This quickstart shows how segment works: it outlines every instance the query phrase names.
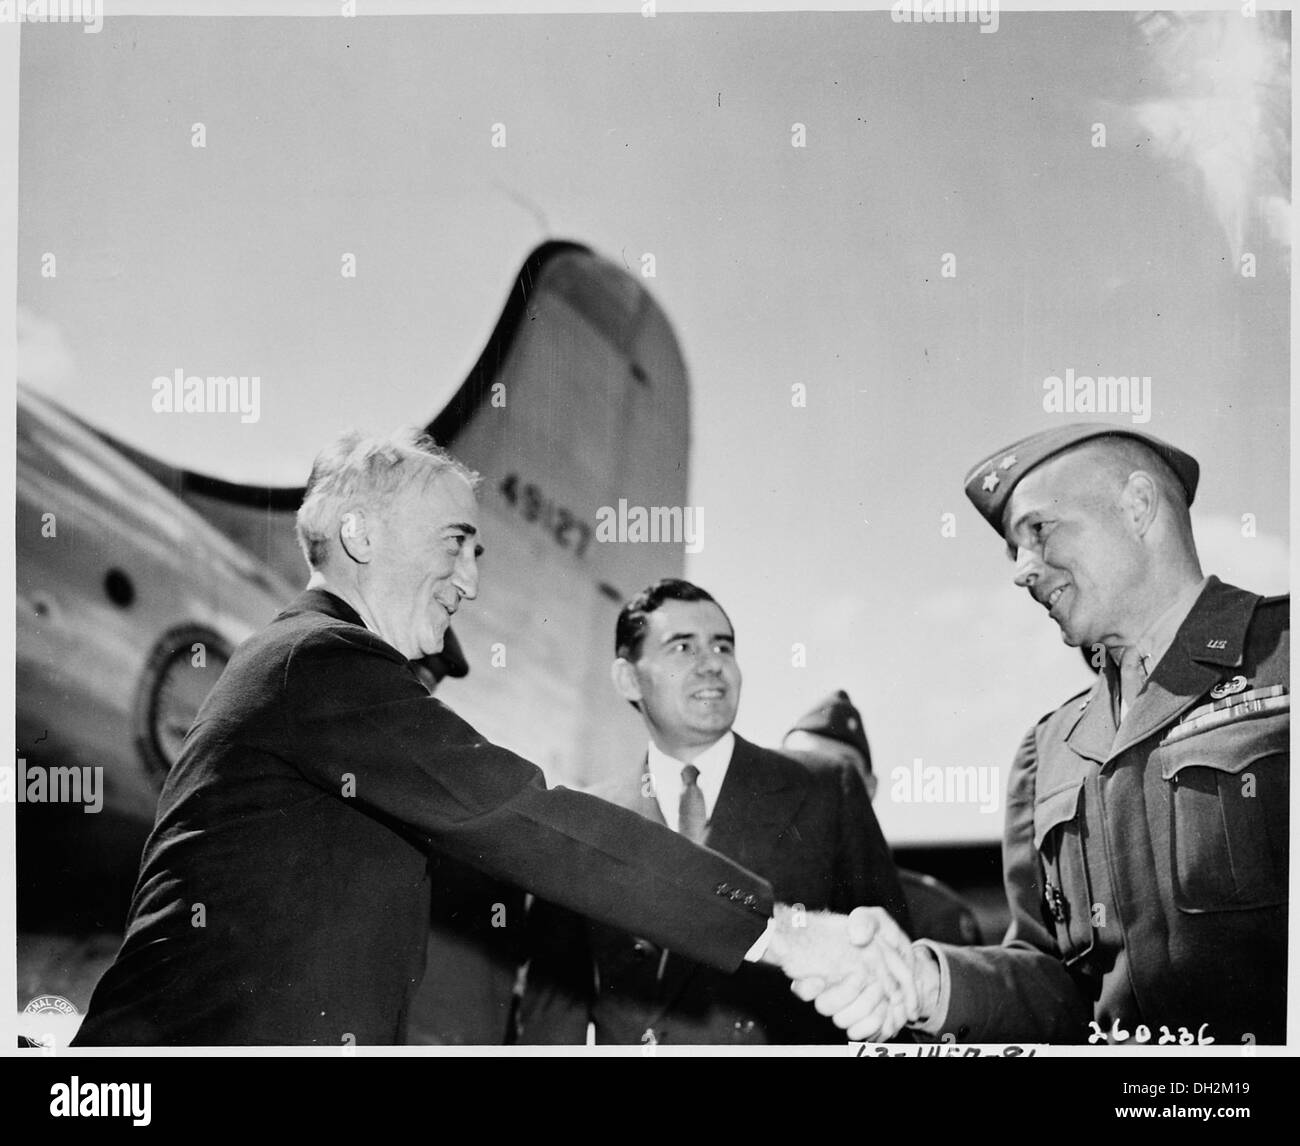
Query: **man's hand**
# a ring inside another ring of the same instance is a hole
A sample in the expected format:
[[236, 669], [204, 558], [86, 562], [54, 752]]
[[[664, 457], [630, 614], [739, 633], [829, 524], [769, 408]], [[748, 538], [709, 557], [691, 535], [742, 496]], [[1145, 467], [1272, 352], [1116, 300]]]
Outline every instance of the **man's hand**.
[[778, 905], [774, 916], [775, 928], [764, 960], [775, 963], [794, 980], [794, 992], [844, 1029], [868, 1029], [879, 1038], [887, 1038], [919, 1014], [910, 942], [892, 918], [880, 908], [859, 908], [849, 917], [822, 912], [807, 913]]
[[869, 990], [854, 994], [844, 983], [834, 984], [817, 977], [796, 980], [791, 987], [799, 997], [812, 1002], [820, 1012], [832, 1016], [835, 1023], [845, 1030], [848, 1038], [855, 1041], [886, 1041], [906, 1025], [921, 1025], [936, 1009], [940, 991], [940, 974], [937, 960], [928, 946], [911, 944], [887, 913], [879, 908], [858, 908], [849, 916], [848, 933], [853, 944], [869, 948], [880, 945], [903, 960], [908, 970], [907, 975], [916, 1002], [914, 1007], [905, 1008], [896, 1000], [891, 1001], [884, 992], [874, 995]]

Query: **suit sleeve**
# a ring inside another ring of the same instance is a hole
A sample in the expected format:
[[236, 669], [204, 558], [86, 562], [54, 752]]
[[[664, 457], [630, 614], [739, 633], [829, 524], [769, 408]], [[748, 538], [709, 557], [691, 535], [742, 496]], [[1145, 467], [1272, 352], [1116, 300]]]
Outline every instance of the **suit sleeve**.
[[945, 957], [950, 977], [950, 1001], [941, 1033], [954, 1033], [960, 1041], [1032, 1041], [1062, 1043], [1080, 1043], [1093, 1013], [1089, 1002], [1063, 964], [1051, 924], [1045, 915], [1044, 888], [1040, 857], [1034, 843], [1034, 812], [1037, 760], [1036, 728], [1026, 736], [1012, 766], [1003, 850], [1005, 884], [1012, 921], [1001, 946], [971, 947], [932, 943]]
[[835, 894], [831, 904], [832, 910], [847, 913], [859, 906], [882, 906], [906, 932], [911, 933], [911, 921], [895, 863], [875, 814], [863, 778], [854, 766], [837, 766], [839, 790], [838, 838], [835, 862]]
[[419, 684], [398, 654], [368, 632], [350, 627], [317, 631], [297, 644], [286, 661], [282, 685], [295, 765], [308, 781], [338, 798], [355, 800], [360, 810], [415, 833], [436, 850], [586, 916], [648, 938], [725, 972], [735, 970], [765, 927], [772, 910], [771, 885], [750, 872], [623, 808], [561, 787], [549, 789], [537, 766], [488, 742]]

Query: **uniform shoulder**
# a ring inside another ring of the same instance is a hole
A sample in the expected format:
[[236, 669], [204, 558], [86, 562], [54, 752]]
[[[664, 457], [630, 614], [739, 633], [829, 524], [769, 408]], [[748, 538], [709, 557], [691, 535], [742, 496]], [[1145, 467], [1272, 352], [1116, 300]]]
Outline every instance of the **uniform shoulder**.
[[1290, 593], [1262, 597], [1256, 607], [1250, 626], [1253, 639], [1257, 639], [1262, 635], [1266, 641], [1284, 640], [1289, 641], [1290, 619]]
[[1240, 586], [1220, 581], [1213, 575], [1210, 579], [1211, 589], [1215, 591], [1216, 597], [1212, 597], [1207, 593], [1205, 600], [1216, 600], [1231, 606], [1248, 608], [1253, 614], [1253, 619], [1272, 621], [1279, 619], [1288, 620], [1290, 607], [1290, 592], [1271, 595], [1260, 594]]
[[1036, 723], [1030, 731], [1031, 734], [1055, 718], [1069, 718], [1079, 713], [1087, 704], [1093, 689], [1093, 685], [1089, 685], [1071, 696], [1054, 709], [1044, 714]]
[[1040, 737], [1050, 739], [1055, 732], [1063, 733], [1075, 723], [1089, 703], [1093, 685], [1080, 690], [1054, 709], [1046, 713], [1027, 729], [1017, 749], [1013, 769], [1022, 770], [1034, 761]]

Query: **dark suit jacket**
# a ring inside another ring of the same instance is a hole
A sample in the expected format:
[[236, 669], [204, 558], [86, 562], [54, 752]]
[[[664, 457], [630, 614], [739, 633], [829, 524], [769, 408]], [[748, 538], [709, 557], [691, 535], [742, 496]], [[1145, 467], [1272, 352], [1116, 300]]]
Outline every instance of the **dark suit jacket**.
[[519, 888], [492, 878], [467, 865], [433, 853], [430, 857], [432, 895], [425, 975], [412, 999], [408, 1023], [408, 1043], [430, 1045], [502, 1045], [512, 1040], [513, 1001], [518, 972], [527, 957], [525, 938], [525, 895]]
[[1285, 1039], [1289, 772], [1289, 597], [1264, 599], [1212, 578], [1117, 733], [1106, 676], [1033, 728], [1016, 758], [1010, 779], [1003, 865], [1013, 921], [1002, 947], [942, 947], [950, 967], [952, 999], [944, 1029], [963, 1041], [1083, 1042], [1095, 1033], [1090, 1021], [1109, 1034], [1114, 1023], [1132, 1039], [1142, 1023], [1158, 1046], [1162, 1025], [1176, 1038], [1182, 1026], [1229, 1046]]
[[[588, 1019], [594, 1021], [599, 1043], [624, 1044], [655, 1043], [843, 1043], [844, 1033], [791, 993], [787, 980], [768, 966], [747, 965], [734, 976], [722, 975], [675, 950], [666, 955], [657, 943], [612, 928], [588, 923], [540, 902], [530, 917], [531, 959], [520, 1017], [520, 1043], [584, 1043]], [[858, 772], [853, 767], [797, 761], [738, 738], [710, 823], [706, 845], [766, 877], [780, 900], [814, 910], [848, 911], [860, 905], [882, 905], [907, 929], [908, 915], [898, 876]], [[633, 779], [608, 797], [662, 823], [658, 802]]]
[[[764, 928], [772, 903], [770, 886], [740, 867], [622, 809], [564, 788], [548, 789], [538, 768], [487, 741], [425, 690], [399, 652], [364, 628], [357, 613], [331, 593], [310, 590], [238, 650], [202, 708], [162, 793], [155, 827], [146, 845], [122, 948], [92, 996], [76, 1045], [394, 1044], [404, 1042], [410, 998], [422, 974], [430, 905], [429, 853], [432, 849], [609, 923], [636, 929], [722, 969], [733, 970]], [[717, 892], [719, 885], [743, 889], [738, 900]]]

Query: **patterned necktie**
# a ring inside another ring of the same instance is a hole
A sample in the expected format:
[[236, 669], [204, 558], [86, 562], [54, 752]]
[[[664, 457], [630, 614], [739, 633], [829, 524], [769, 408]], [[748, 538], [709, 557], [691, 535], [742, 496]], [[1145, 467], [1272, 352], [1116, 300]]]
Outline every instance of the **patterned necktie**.
[[1147, 676], [1143, 658], [1138, 647], [1134, 645], [1125, 649], [1120, 662], [1121, 713], [1125, 715], [1131, 710], [1147, 680]]
[[698, 785], [699, 769], [690, 763], [683, 767], [681, 775], [683, 784], [679, 805], [678, 832], [698, 845], [703, 842], [706, 830], [706, 810], [704, 796]]

